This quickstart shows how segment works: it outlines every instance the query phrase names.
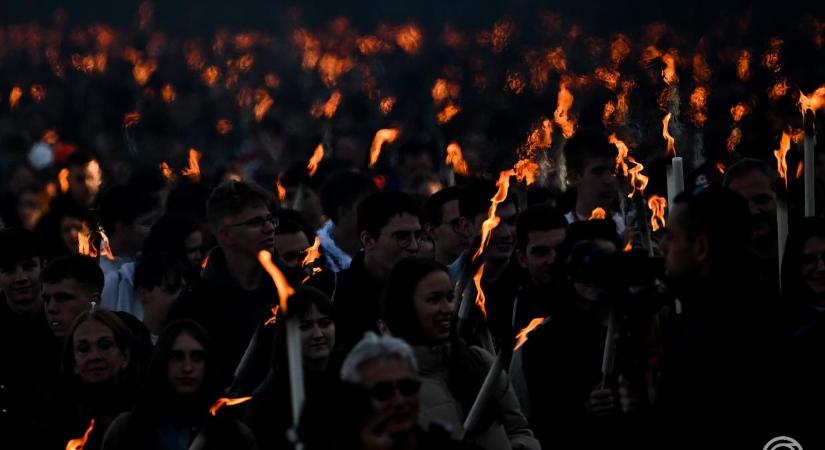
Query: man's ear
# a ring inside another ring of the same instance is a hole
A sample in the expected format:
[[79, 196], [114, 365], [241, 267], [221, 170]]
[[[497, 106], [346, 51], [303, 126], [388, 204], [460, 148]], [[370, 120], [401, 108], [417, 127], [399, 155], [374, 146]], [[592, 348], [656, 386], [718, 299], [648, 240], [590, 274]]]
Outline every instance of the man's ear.
[[700, 234], [693, 240], [693, 250], [694, 256], [697, 261], [706, 262], [708, 259], [710, 250], [708, 236], [707, 234]]
[[366, 249], [370, 248], [375, 243], [375, 239], [366, 231], [361, 231], [360, 235], [359, 233], [359, 238], [361, 242], [363, 248]]
[[520, 267], [524, 268], [522, 269], [527, 269], [527, 261], [526, 254], [525, 250], [519, 249], [521, 248], [516, 248], [515, 252], [517, 261]]
[[89, 300], [90, 302], [94, 302], [98, 308], [101, 306], [101, 295], [99, 292], [95, 292], [90, 295]]

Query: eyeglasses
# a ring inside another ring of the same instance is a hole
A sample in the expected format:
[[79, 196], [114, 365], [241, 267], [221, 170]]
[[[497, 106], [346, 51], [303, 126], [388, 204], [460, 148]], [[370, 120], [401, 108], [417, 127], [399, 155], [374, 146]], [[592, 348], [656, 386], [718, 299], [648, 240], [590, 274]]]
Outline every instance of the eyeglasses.
[[417, 245], [420, 245], [424, 238], [423, 230], [419, 230], [412, 231], [405, 231], [401, 230], [390, 233], [390, 235], [396, 242], [400, 248], [405, 249], [411, 246], [413, 240], [415, 240]]
[[800, 261], [802, 266], [815, 266], [821, 261], [825, 264], [825, 252], [821, 252], [823, 253], [819, 253], [801, 254]]
[[231, 224], [228, 224], [225, 226], [230, 227], [246, 226], [256, 228], [263, 228], [266, 223], [271, 223], [276, 229], [279, 225], [279, 221], [278, 217], [271, 214], [267, 214], [266, 216], [257, 216], [243, 222]]
[[380, 382], [374, 385], [367, 390], [368, 394], [375, 399], [381, 401], [388, 401], [393, 397], [396, 391], [407, 397], [411, 397], [419, 392], [421, 384], [421, 382], [413, 379], [405, 378], [394, 383], [388, 382]]

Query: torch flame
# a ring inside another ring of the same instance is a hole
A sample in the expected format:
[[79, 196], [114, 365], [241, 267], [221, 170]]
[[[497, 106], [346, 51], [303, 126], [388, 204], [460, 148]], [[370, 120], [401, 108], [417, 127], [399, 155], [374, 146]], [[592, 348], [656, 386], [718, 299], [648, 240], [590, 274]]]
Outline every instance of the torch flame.
[[232, 122], [227, 119], [222, 118], [217, 121], [216, 126], [216, 131], [221, 135], [226, 135], [232, 131], [233, 127]]
[[128, 128], [133, 126], [139, 123], [141, 119], [141, 116], [139, 112], [129, 112], [124, 115], [123, 124], [124, 128]]
[[445, 163], [453, 168], [453, 170], [457, 175], [466, 176], [469, 174], [469, 169], [467, 163], [463, 158], [462, 149], [456, 141], [452, 141], [447, 147], [447, 155]]
[[449, 122], [462, 110], [457, 106], [450, 101], [436, 116], [437, 123], [441, 125], [445, 124]]
[[528, 339], [528, 334], [544, 322], [545, 318], [534, 318], [526, 327], [519, 331], [516, 337], [517, 341], [514, 347], [514, 351], [519, 349]]
[[341, 92], [339, 90], [335, 90], [325, 102], [313, 105], [310, 112], [312, 116], [318, 118], [323, 115], [327, 118], [332, 118], [335, 114], [340, 103], [342, 96]]
[[395, 97], [389, 96], [381, 99], [379, 106], [381, 112], [385, 115], [389, 114], [392, 110], [394, 106], [396, 101]]
[[589, 216], [588, 220], [597, 220], [606, 219], [607, 215], [605, 210], [601, 207], [596, 207], [591, 213], [590, 218]]
[[239, 398], [220, 398], [210, 407], [209, 411], [212, 416], [216, 416], [218, 411], [225, 406], [232, 406], [246, 402], [252, 399], [252, 397], [243, 397]]
[[514, 167], [516, 179], [520, 182], [524, 182], [528, 186], [532, 185], [536, 180], [539, 169], [539, 165], [535, 161], [528, 159], [520, 159]]
[[740, 102], [735, 105], [736, 106], [731, 107], [730, 112], [734, 122], [739, 122], [744, 116], [749, 114], [751, 111], [750, 105]]
[[475, 261], [483, 252], [489, 243], [492, 231], [499, 224], [500, 219], [496, 214], [497, 206], [507, 198], [509, 187], [509, 180], [511, 176], [515, 175], [515, 171], [512, 169], [501, 171], [497, 183], [497, 192], [491, 200], [491, 205], [489, 209], [487, 218], [482, 224], [480, 245], [472, 257], [472, 261]]
[[473, 281], [477, 292], [475, 303], [480, 309], [486, 321], [487, 316], [486, 307], [486, 298], [481, 285], [481, 280], [483, 276], [484, 264], [482, 263], [476, 273], [473, 277]]
[[554, 113], [554, 118], [556, 122], [562, 129], [563, 136], [568, 139], [575, 133], [575, 121], [568, 118], [568, 113], [574, 101], [574, 97], [567, 87], [568, 80], [563, 80], [560, 84], [557, 99], [557, 107]]
[[194, 182], [198, 182], [201, 177], [201, 173], [199, 164], [202, 154], [194, 148], [190, 148], [189, 151], [188, 166], [182, 170], [181, 174], [189, 178]]
[[661, 58], [665, 65], [665, 67], [662, 72], [663, 79], [668, 86], [672, 86], [680, 79], [676, 73], [676, 62], [677, 54], [675, 50], [670, 50], [667, 54], [663, 54]]
[[162, 86], [161, 93], [162, 98], [165, 103], [173, 103], [176, 99], [176, 93], [172, 85], [168, 83]]
[[661, 196], [653, 195], [648, 200], [648, 206], [652, 213], [650, 220], [652, 231], [656, 231], [660, 228], [664, 228], [666, 224], [664, 216], [667, 204], [667, 200]]
[[804, 166], [804, 161], [802, 161], [800, 160], [797, 167], [796, 174], [796, 178], [798, 179], [802, 177], [803, 176]]
[[781, 97], [785, 96], [789, 88], [787, 80], [782, 79], [774, 84], [768, 91], [769, 100], [773, 102], [777, 101]]
[[803, 119], [807, 111], [814, 113], [825, 105], [825, 84], [817, 89], [809, 96], [805, 95], [800, 89], [800, 95], [798, 103], [800, 110], [803, 115]]
[[737, 63], [737, 77], [742, 81], [747, 81], [750, 77], [750, 63], [751, 55], [748, 50], [742, 50], [739, 55]]
[[270, 108], [274, 102], [267, 92], [259, 90], [255, 92], [256, 102], [254, 109], [255, 120], [258, 122], [262, 121], [266, 113]]
[[321, 256], [319, 251], [320, 247], [320, 239], [317, 235], [314, 240], [314, 244], [306, 249], [306, 255], [303, 260], [301, 264], [302, 267], [306, 267], [311, 265]]
[[317, 171], [319, 163], [321, 162], [324, 157], [325, 153], [323, 143], [319, 143], [315, 149], [313, 154], [308, 163], [307, 167], [309, 176], [313, 177]]
[[264, 324], [267, 326], [275, 325], [277, 323], [278, 315], [280, 309], [280, 305], [275, 305], [271, 310], [273, 316], [266, 320]]
[[282, 181], [283, 173], [284, 172], [280, 173], [276, 181], [276, 189], [278, 198], [281, 203], [285, 202], [286, 200], [287, 192], [285, 188], [282, 184]]
[[707, 97], [710, 91], [705, 87], [699, 86], [690, 94], [691, 120], [695, 126], [702, 128], [707, 119], [707, 108], [706, 110]]
[[791, 138], [790, 134], [785, 131], [783, 131], [780, 141], [779, 149], [775, 150], [774, 154], [777, 161], [777, 171], [781, 180], [783, 181], [786, 189], [788, 184], [787, 173], [787, 167], [786, 154], [790, 148]]
[[69, 168], [62, 168], [58, 174], [58, 180], [61, 192], [64, 193], [68, 192], [69, 188]]
[[261, 250], [258, 254], [258, 260], [267, 272], [272, 278], [278, 292], [280, 309], [283, 313], [287, 313], [287, 299], [296, 292], [294, 290], [289, 284], [286, 278], [283, 274], [272, 261], [272, 254], [266, 250]]
[[100, 254], [106, 258], [111, 261], [115, 261], [115, 257], [113, 254], [110, 246], [108, 237], [105, 232], [102, 228], [98, 228], [98, 232], [101, 237], [100, 250]]
[[88, 227], [84, 221], [78, 233], [78, 253], [87, 256], [94, 258], [98, 257], [98, 251], [91, 241], [91, 233]]
[[644, 191], [649, 181], [648, 177], [642, 173], [644, 166], [636, 161], [632, 156], [629, 156], [629, 150], [626, 144], [617, 138], [614, 132], [609, 137], [609, 142], [617, 147], [618, 151], [616, 162], [616, 172], [618, 173], [620, 168], [623, 176], [629, 177], [628, 186], [631, 190], [628, 194], [628, 198], [632, 198], [637, 188], [640, 192]]
[[169, 165], [165, 162], [161, 162], [159, 166], [162, 174], [165, 179], [169, 182], [174, 182], [176, 177], [175, 176], [174, 172]]
[[664, 118], [662, 122], [663, 124], [663, 136], [667, 141], [667, 148], [666, 155], [668, 158], [672, 158], [676, 156], [675, 140], [669, 131], [669, 125], [672, 114], [669, 112]]
[[374, 167], [378, 160], [383, 145], [386, 142], [392, 143], [396, 140], [399, 134], [399, 130], [390, 128], [391, 129], [379, 129], [376, 133], [371, 146], [369, 166], [370, 168]]
[[30, 93], [32, 97], [35, 101], [39, 103], [44, 100], [46, 95], [45, 90], [43, 86], [38, 84], [33, 84], [30, 89]]
[[79, 439], [75, 439], [69, 440], [66, 446], [66, 450], [82, 450], [86, 443], [94, 427], [94, 419], [91, 419], [90, 425], [84, 433], [83, 437]]
[[18, 86], [14, 86], [11, 90], [9, 96], [9, 105], [10, 109], [16, 109], [19, 103], [20, 98], [21, 98], [23, 93], [22, 89]]

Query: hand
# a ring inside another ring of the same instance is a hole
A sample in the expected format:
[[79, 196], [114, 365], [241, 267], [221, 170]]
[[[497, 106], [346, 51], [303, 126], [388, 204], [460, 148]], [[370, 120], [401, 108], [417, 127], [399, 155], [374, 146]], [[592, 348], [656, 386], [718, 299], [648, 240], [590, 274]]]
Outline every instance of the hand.
[[615, 412], [616, 405], [612, 390], [604, 388], [600, 382], [591, 393], [587, 403], [587, 408], [590, 413], [597, 417], [606, 417], [614, 414]]
[[641, 405], [641, 401], [639, 393], [632, 389], [630, 382], [621, 374], [618, 379], [619, 383], [619, 387], [618, 391], [620, 399], [620, 405], [622, 413], [631, 413], [639, 410]]

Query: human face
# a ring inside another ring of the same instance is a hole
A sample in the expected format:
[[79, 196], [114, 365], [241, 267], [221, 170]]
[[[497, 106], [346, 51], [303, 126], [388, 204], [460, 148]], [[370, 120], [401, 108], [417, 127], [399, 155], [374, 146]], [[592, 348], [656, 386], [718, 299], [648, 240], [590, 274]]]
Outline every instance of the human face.
[[195, 231], [188, 235], [184, 240], [184, 249], [186, 253], [186, 257], [192, 268], [199, 270], [204, 257], [202, 248], [203, 246], [203, 237], [201, 231]]
[[496, 214], [500, 219], [499, 225], [494, 228], [491, 234], [489, 245], [486, 251], [486, 258], [498, 260], [509, 259], [513, 252], [515, 245], [515, 228], [517, 216], [517, 210], [516, 205], [512, 202], [508, 202], [497, 209]]
[[453, 287], [448, 274], [439, 270], [430, 273], [419, 281], [413, 293], [413, 304], [422, 337], [427, 340], [436, 342], [448, 340], [450, 334], [450, 325], [455, 306]]
[[772, 188], [770, 179], [764, 174], [758, 171], [754, 171], [742, 177], [735, 179], [729, 184], [729, 188], [747, 200], [752, 220], [751, 241], [755, 247], [760, 248], [767, 246], [776, 247], [777, 241], [775, 237], [776, 229], [776, 194]]
[[166, 314], [185, 287], [184, 280], [179, 280], [165, 280], [159, 285], [155, 286], [151, 289], [147, 289], [143, 287], [137, 288], [138, 297], [146, 309], [150, 309], [161, 313], [164, 318]]
[[[391, 435], [407, 433], [412, 431], [416, 425], [419, 409], [419, 402], [417, 393], [410, 395], [404, 395], [396, 388], [389, 399], [380, 399], [371, 394], [373, 406], [377, 414], [386, 418], [386, 432]], [[418, 381], [418, 377], [411, 369], [407, 362], [399, 358], [388, 358], [390, 359], [370, 360], [359, 367], [363, 387], [369, 391], [377, 387], [389, 384], [395, 386], [403, 380], [411, 380]]]
[[60, 230], [61, 234], [61, 238], [65, 246], [73, 253], [78, 253], [78, 236], [82, 226], [81, 220], [77, 218], [69, 216], [65, 216], [61, 218], [61, 226]]
[[5, 294], [6, 300], [13, 311], [18, 312], [31, 312], [40, 307], [41, 301], [41, 286], [38, 280], [40, 275], [41, 267], [39, 258], [35, 257], [5, 266], [0, 267], [0, 290]]
[[151, 229], [152, 225], [156, 222], [158, 215], [157, 211], [153, 210], [137, 217], [132, 223], [124, 226], [118, 225], [118, 232], [123, 233], [124, 238], [122, 241], [127, 243], [132, 253], [132, 255], [123, 255], [126, 256], [131, 256], [140, 251]]
[[43, 209], [40, 207], [41, 203], [36, 192], [27, 190], [20, 194], [17, 211], [23, 228], [33, 230], [41, 216], [43, 215]]
[[284, 264], [290, 268], [294, 268], [299, 267], [302, 262], [305, 255], [305, 250], [310, 246], [306, 236], [303, 232], [299, 231], [294, 233], [278, 234], [275, 235], [275, 248]]
[[815, 236], [808, 239], [804, 244], [801, 257], [801, 268], [804, 281], [808, 288], [815, 294], [819, 296], [825, 294], [825, 260], [822, 259], [825, 257], [825, 237]]
[[538, 286], [546, 286], [551, 284], [553, 276], [553, 268], [556, 256], [556, 248], [564, 241], [566, 234], [565, 228], [558, 229], [529, 231], [527, 235], [528, 236], [526, 248], [518, 251], [518, 257], [519, 263], [529, 274], [533, 283]]
[[53, 334], [60, 339], [65, 336], [75, 318], [89, 309], [89, 302], [99, 300], [100, 294], [91, 291], [76, 280], [71, 278], [65, 278], [56, 282], [42, 284], [42, 296], [48, 322]]
[[274, 253], [274, 235], [276, 222], [268, 208], [264, 204], [256, 207], [246, 209], [232, 219], [227, 221], [221, 229], [220, 234], [222, 245], [227, 249], [254, 257], [263, 249]]
[[299, 325], [303, 356], [305, 364], [310, 367], [318, 366], [325, 367], [331, 352], [335, 344], [335, 324], [331, 317], [320, 312], [314, 304], [310, 306], [306, 315], [301, 317]]
[[79, 325], [72, 336], [74, 359], [74, 367], [75, 373], [83, 383], [93, 384], [111, 382], [117, 377], [119, 373], [127, 367], [129, 359], [128, 354], [117, 346], [112, 330], [102, 323], [91, 318]]
[[385, 226], [381, 228], [378, 235], [374, 238], [364, 231], [362, 235], [362, 243], [364, 244], [366, 264], [379, 273], [386, 275], [398, 261], [404, 258], [417, 255], [420, 246], [421, 228], [419, 218], [406, 212], [391, 218]]
[[671, 219], [668, 223], [665, 236], [661, 244], [661, 249], [663, 253], [667, 278], [672, 282], [678, 283], [687, 281], [694, 272], [698, 262], [696, 243], [687, 233], [684, 227], [684, 218], [686, 213], [684, 204], [676, 203], [671, 213]]
[[466, 235], [458, 232], [459, 212], [457, 199], [446, 202], [443, 206], [441, 223], [433, 228], [431, 233], [434, 238], [436, 247], [436, 259], [443, 264], [451, 264], [469, 245], [469, 241]]
[[102, 172], [97, 160], [93, 160], [84, 165], [73, 165], [69, 167], [69, 191], [77, 204], [81, 206], [91, 206], [96, 198], [100, 189], [102, 182]]
[[598, 207], [609, 209], [617, 196], [617, 182], [613, 171], [615, 167], [615, 159], [606, 157], [588, 158], [581, 174], [575, 174], [570, 177], [572, 183], [577, 189], [577, 210], [585, 210], [590, 211]]
[[167, 378], [174, 392], [181, 395], [192, 395], [199, 391], [203, 383], [206, 368], [204, 348], [199, 341], [186, 332], [181, 332], [173, 341], [170, 357], [167, 367]]

